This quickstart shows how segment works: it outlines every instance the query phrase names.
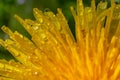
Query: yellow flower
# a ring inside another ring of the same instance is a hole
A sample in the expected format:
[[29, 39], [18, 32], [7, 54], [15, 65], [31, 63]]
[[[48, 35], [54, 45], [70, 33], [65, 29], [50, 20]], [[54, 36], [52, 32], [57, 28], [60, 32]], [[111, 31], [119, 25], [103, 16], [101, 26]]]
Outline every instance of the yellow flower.
[[36, 19], [36, 20], [25, 19], [25, 20], [16, 15], [15, 16], [17, 20], [21, 23], [31, 36], [30, 40], [26, 37], [19, 33], [17, 31], [13, 32], [7, 27], [3, 26], [2, 30], [10, 36], [10, 39], [6, 39], [5, 41], [1, 39], [0, 44], [6, 48], [18, 61], [17, 63], [13, 60], [8, 61], [4, 60], [0, 60], [0, 80], [120, 80], [120, 20], [119, 22], [120, 16], [120, 5], [114, 3], [114, 0], [111, 0], [111, 7], [107, 8], [107, 2], [100, 2], [96, 8], [95, 5], [95, 0], [91, 0], [91, 6], [89, 7], [84, 7], [82, 3], [82, 0], [77, 0], [77, 10], [76, 12], [72, 6], [71, 8], [75, 21], [75, 28], [76, 38], [74, 38], [69, 28], [67, 21], [62, 13], [61, 9], [58, 9], [58, 13], [56, 14], [50, 11], [46, 12], [41, 11], [36, 8], [34, 10], [34, 15]]

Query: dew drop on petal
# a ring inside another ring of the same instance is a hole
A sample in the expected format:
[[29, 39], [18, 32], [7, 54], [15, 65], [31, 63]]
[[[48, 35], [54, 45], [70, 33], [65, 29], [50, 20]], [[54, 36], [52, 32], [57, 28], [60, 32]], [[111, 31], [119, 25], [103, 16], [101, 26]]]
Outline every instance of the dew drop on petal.
[[34, 30], [38, 30], [39, 28], [40, 27], [36, 26], [35, 25]]
[[50, 24], [51, 23], [47, 23], [48, 27]]
[[31, 58], [30, 54], [27, 58], [28, 58], [29, 61]]
[[43, 41], [47, 41], [47, 37], [46, 34], [42, 33], [41, 34], [40, 36]]
[[19, 54], [18, 52], [15, 56], [17, 57], [21, 55]]
[[44, 9], [44, 12], [47, 12], [52, 11], [48, 8]]
[[43, 23], [43, 19], [41, 18], [40, 17], [39, 22], [42, 24]]
[[20, 39], [21, 38], [25, 37], [21, 34], [20, 34], [16, 31], [13, 33], [19, 35]]
[[35, 70], [34, 75], [38, 75], [39, 73], [40, 72], [36, 71]]

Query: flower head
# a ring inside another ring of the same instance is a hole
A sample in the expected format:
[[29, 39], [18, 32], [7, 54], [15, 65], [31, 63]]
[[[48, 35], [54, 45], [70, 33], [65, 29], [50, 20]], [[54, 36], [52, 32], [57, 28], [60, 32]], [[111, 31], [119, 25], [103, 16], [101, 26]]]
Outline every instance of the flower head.
[[10, 36], [10, 38], [5, 40], [0, 39], [0, 44], [6, 48], [17, 60], [17, 63], [13, 60], [8, 61], [4, 60], [0, 60], [0, 79], [5, 80], [119, 80], [120, 78], [120, 20], [119, 22], [120, 16], [120, 5], [114, 3], [114, 0], [111, 0], [111, 7], [107, 8], [107, 2], [100, 2], [96, 8], [95, 4], [95, 0], [91, 0], [91, 6], [89, 7], [84, 7], [82, 1], [83, 0], [77, 0], [77, 10], [76, 12], [72, 6], [71, 10], [75, 20], [75, 29], [76, 37], [75, 39], [69, 28], [67, 21], [62, 13], [61, 9], [58, 9], [58, 13], [56, 14], [50, 11], [46, 12], [41, 11], [36, 8], [34, 8], [34, 15], [36, 19], [37, 20], [24, 19], [24, 20], [18, 16], [16, 15], [15, 14], [15, 18], [21, 23], [31, 36], [31, 40], [16, 31], [12, 32], [8, 27], [4, 26], [3, 25], [2, 30]]

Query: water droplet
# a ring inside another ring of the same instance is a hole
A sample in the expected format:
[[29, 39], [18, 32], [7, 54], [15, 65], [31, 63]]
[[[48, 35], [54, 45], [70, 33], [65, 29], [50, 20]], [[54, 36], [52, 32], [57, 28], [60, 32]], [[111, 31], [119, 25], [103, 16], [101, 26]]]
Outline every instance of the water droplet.
[[19, 65], [15, 65], [15, 67], [19, 67]]
[[23, 35], [18, 35], [22, 38], [23, 38]]
[[31, 56], [28, 56], [28, 59], [31, 59]]
[[91, 13], [91, 8], [88, 8], [88, 13]]
[[40, 27], [36, 26], [32, 28], [34, 28], [34, 30], [38, 30], [39, 28]]
[[51, 23], [47, 23], [48, 27], [50, 24]]
[[15, 55], [15, 57], [21, 56], [20, 55], [20, 53], [16, 51], [14, 55]]
[[20, 38], [23, 38], [24, 36], [22, 34], [18, 34]]
[[43, 23], [43, 19], [41, 18], [40, 17], [39, 22], [42, 24]]
[[44, 9], [44, 12], [47, 12], [52, 11], [48, 8]]
[[81, 11], [80, 16], [83, 16], [83, 13]]
[[117, 7], [114, 8], [119, 9], [118, 5]]
[[24, 36], [16, 31], [15, 30], [14, 34], [17, 35], [21, 38], [25, 37]]
[[53, 18], [54, 17], [57, 15], [53, 14]]
[[40, 72], [36, 71], [35, 70], [34, 75], [38, 75], [39, 73]]
[[39, 59], [36, 55], [35, 59], [38, 60]]
[[41, 38], [44, 40], [48, 39], [47, 38], [46, 34], [42, 33], [44, 34], [41, 34]]

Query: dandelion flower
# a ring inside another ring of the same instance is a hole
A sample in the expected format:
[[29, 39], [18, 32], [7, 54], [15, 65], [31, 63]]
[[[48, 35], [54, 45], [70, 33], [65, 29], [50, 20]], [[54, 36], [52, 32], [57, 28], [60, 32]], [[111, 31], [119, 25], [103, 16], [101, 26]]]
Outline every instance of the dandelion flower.
[[0, 80], [120, 80], [120, 19], [120, 5], [114, 3], [114, 0], [111, 0], [111, 7], [107, 8], [107, 2], [100, 2], [96, 8], [95, 4], [95, 0], [91, 0], [91, 6], [89, 7], [84, 7], [82, 0], [77, 0], [77, 10], [76, 10], [72, 7], [71, 6], [71, 11], [74, 17], [75, 21], [75, 39], [70, 30], [68, 23], [63, 14], [61, 10], [62, 9], [57, 9], [57, 14], [55, 14], [51, 11], [43, 12], [42, 11], [35, 8], [33, 9], [36, 20], [24, 19], [20, 18], [19, 16], [15, 15], [15, 18], [21, 23], [31, 36], [31, 39], [29, 39], [18, 32], [16, 30], [15, 32], [11, 31], [8, 27], [4, 26], [3, 25], [2, 30], [10, 36], [10, 38], [5, 40], [0, 39], [0, 44], [8, 50], [17, 60], [17, 62], [13, 60], [8, 61], [4, 60], [0, 60]]

